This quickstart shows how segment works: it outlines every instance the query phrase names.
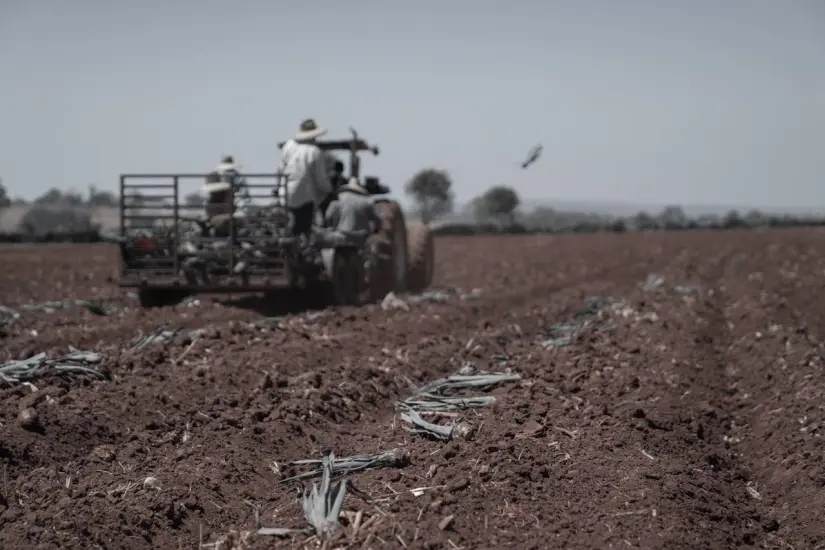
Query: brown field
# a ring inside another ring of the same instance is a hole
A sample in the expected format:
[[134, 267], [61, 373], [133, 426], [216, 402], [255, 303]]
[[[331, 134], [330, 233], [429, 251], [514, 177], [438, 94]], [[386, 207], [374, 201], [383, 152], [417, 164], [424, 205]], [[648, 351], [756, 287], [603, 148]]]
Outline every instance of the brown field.
[[[70, 298], [119, 297], [114, 250], [107, 246], [0, 248], [0, 304], [21, 312], [18, 320], [0, 329], [0, 364], [44, 351], [59, 355], [69, 346], [103, 353], [107, 379], [90, 381], [46, 375], [27, 384], [0, 381], [2, 484], [0, 488], [0, 547], [11, 549], [247, 549], [315, 547], [313, 535], [255, 536], [257, 507], [260, 525], [305, 529], [299, 484], [282, 481], [302, 469], [289, 464], [294, 460], [402, 449], [411, 457], [408, 466], [350, 474], [340, 534], [326, 548], [807, 549], [825, 548], [825, 377], [822, 340], [825, 334], [825, 234], [821, 230], [614, 235], [438, 238], [435, 289], [464, 289], [439, 302], [410, 301], [408, 309], [384, 310], [378, 305], [306, 313], [273, 300], [202, 297], [197, 303], [141, 312], [129, 298], [110, 301], [106, 317], [80, 307], [24, 312], [23, 304]], [[444, 443], [405, 431], [393, 404], [418, 386], [454, 372], [469, 361], [481, 370], [514, 372], [522, 378], [491, 390], [495, 404], [460, 413], [472, 434]], [[206, 329], [201, 337], [154, 344], [136, 352], [124, 349], [140, 333], [149, 334], [166, 321], [171, 328]], [[543, 346], [552, 324], [590, 324], [567, 345]], [[600, 304], [584, 315], [585, 300], [596, 295], [624, 301]], [[651, 272], [662, 276], [658, 289], [643, 286]], [[281, 324], [260, 325], [261, 316], [277, 314]], [[19, 411], [34, 409], [37, 420], [24, 423]]]

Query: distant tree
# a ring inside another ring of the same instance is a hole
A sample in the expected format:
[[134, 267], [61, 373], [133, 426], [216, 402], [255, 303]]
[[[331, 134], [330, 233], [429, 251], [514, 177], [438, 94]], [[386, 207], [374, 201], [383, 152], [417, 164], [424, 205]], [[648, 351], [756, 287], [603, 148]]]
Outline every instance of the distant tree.
[[38, 205], [57, 204], [61, 203], [63, 200], [63, 193], [59, 189], [53, 188], [48, 191], [39, 197], [34, 200], [34, 204]]
[[87, 205], [95, 207], [114, 207], [118, 206], [118, 200], [115, 194], [109, 191], [103, 191], [98, 189], [93, 183], [88, 186], [88, 192]]
[[665, 207], [659, 216], [660, 226], [668, 230], [675, 229], [682, 229], [686, 227], [688, 219], [682, 208], [680, 206], [670, 205]]
[[598, 232], [602, 230], [602, 225], [592, 220], [581, 220], [572, 226], [571, 230], [575, 233], [593, 233]]
[[627, 223], [623, 218], [619, 218], [609, 223], [607, 229], [612, 232], [617, 233], [623, 233], [627, 231]]
[[641, 211], [633, 217], [633, 224], [636, 230], [641, 231], [646, 231], [658, 229], [659, 225], [656, 219], [645, 211]]
[[12, 202], [9, 196], [5, 187], [2, 182], [2, 179], [0, 179], [0, 208], [4, 208], [10, 206]]
[[454, 198], [452, 190], [452, 181], [448, 173], [444, 170], [438, 170], [430, 167], [417, 172], [405, 185], [405, 192], [415, 201], [423, 222], [427, 223], [440, 216], [452, 212]]
[[510, 224], [514, 224], [515, 212], [520, 203], [520, 199], [516, 191], [510, 187], [502, 185], [490, 188], [482, 195], [473, 201], [474, 211], [478, 219], [484, 219], [495, 218], [500, 219], [505, 218]]
[[744, 217], [744, 221], [747, 226], [752, 227], [759, 227], [768, 225], [769, 221], [768, 217], [760, 211], [756, 209], [750, 209]]
[[706, 228], [718, 228], [722, 226], [722, 222], [718, 216], [713, 214], [703, 214], [698, 217], [696, 222], [699, 227]]
[[796, 220], [791, 216], [787, 214], [783, 214], [772, 217], [771, 226], [778, 227], [792, 227], [798, 225]]
[[20, 222], [20, 230], [24, 233], [32, 235], [43, 235], [49, 233], [55, 234], [92, 231], [97, 229], [85, 209], [78, 209], [66, 204], [58, 205], [41, 203], [32, 206], [23, 216]]
[[69, 206], [75, 207], [84, 206], [86, 202], [86, 200], [82, 193], [74, 189], [68, 191], [63, 193], [63, 203]]
[[63, 192], [56, 188], [53, 188], [34, 200], [34, 204], [39, 205], [53, 205], [76, 206], [82, 206], [85, 204], [85, 200], [83, 196], [80, 192], [74, 190]]
[[739, 228], [746, 227], [745, 221], [737, 210], [730, 210], [725, 216], [722, 222], [722, 226], [727, 229]]
[[530, 229], [544, 231], [553, 231], [558, 229], [560, 224], [559, 218], [562, 214], [556, 211], [554, 208], [545, 206], [538, 206], [526, 215], [526, 224]]

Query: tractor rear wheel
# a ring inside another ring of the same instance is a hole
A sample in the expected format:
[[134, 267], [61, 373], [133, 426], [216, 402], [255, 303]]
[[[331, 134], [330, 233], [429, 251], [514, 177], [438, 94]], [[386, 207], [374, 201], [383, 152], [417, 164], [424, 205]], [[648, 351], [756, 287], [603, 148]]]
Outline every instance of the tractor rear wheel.
[[382, 297], [391, 291], [398, 293], [407, 291], [408, 281], [408, 261], [407, 232], [403, 212], [399, 204], [393, 201], [384, 201], [376, 203], [381, 219], [381, 226], [378, 233], [379, 238], [389, 244], [388, 255], [388, 262], [382, 270], [383, 276], [376, 291], [384, 291]]
[[412, 225], [407, 228], [407, 236], [409, 260], [408, 279], [408, 287], [411, 292], [421, 292], [432, 284], [435, 265], [435, 252], [433, 235], [427, 225]]

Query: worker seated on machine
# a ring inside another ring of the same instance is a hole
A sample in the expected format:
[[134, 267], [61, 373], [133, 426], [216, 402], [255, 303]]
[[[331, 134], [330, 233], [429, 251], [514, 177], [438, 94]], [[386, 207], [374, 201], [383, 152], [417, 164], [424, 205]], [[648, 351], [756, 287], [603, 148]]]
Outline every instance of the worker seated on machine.
[[202, 190], [206, 196], [205, 211], [205, 216], [209, 229], [210, 235], [218, 237], [228, 237], [235, 209], [234, 192], [232, 184], [225, 180], [217, 170], [207, 174]]
[[247, 206], [251, 199], [248, 186], [246, 180], [240, 173], [241, 166], [234, 161], [234, 157], [230, 155], [225, 155], [215, 170], [219, 175], [221, 180], [231, 185], [236, 214], [246, 214]]
[[369, 197], [371, 193], [355, 178], [351, 178], [346, 184], [338, 188], [333, 199], [329, 204], [325, 213], [326, 225], [330, 230], [325, 240], [332, 246], [346, 245], [363, 246], [370, 234], [372, 225], [380, 223], [380, 215], [374, 203]]
[[206, 195], [206, 217], [211, 228], [214, 236], [225, 237], [229, 235], [232, 219], [245, 216], [246, 207], [250, 199], [248, 188], [245, 180], [239, 171], [240, 166], [235, 163], [232, 156], [228, 155], [222, 158], [221, 162], [214, 171], [207, 174], [202, 190]]

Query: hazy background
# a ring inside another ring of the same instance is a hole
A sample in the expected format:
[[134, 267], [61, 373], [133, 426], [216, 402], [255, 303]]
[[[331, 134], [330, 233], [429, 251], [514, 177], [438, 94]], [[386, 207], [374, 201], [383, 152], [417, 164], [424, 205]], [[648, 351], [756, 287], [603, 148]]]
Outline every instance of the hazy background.
[[[276, 142], [292, 134], [303, 117], [313, 117], [334, 136], [345, 136], [350, 124], [382, 147], [382, 156], [364, 161], [365, 172], [379, 175], [397, 190], [418, 169], [430, 165], [451, 171], [460, 203], [502, 182], [515, 187], [525, 201], [611, 203], [754, 206], [781, 209], [825, 207], [825, 3], [821, 0], [616, 0], [559, 1], [425, 0], [415, 3], [357, 0], [289, 3], [258, 0], [214, 1], [0, 0], [0, 174], [11, 195], [32, 199], [53, 186], [85, 188], [90, 182], [115, 191], [120, 171], [209, 171], [223, 153], [233, 153], [248, 171], [273, 171], [278, 161]], [[545, 145], [543, 157], [525, 172], [515, 166], [537, 141]]]

